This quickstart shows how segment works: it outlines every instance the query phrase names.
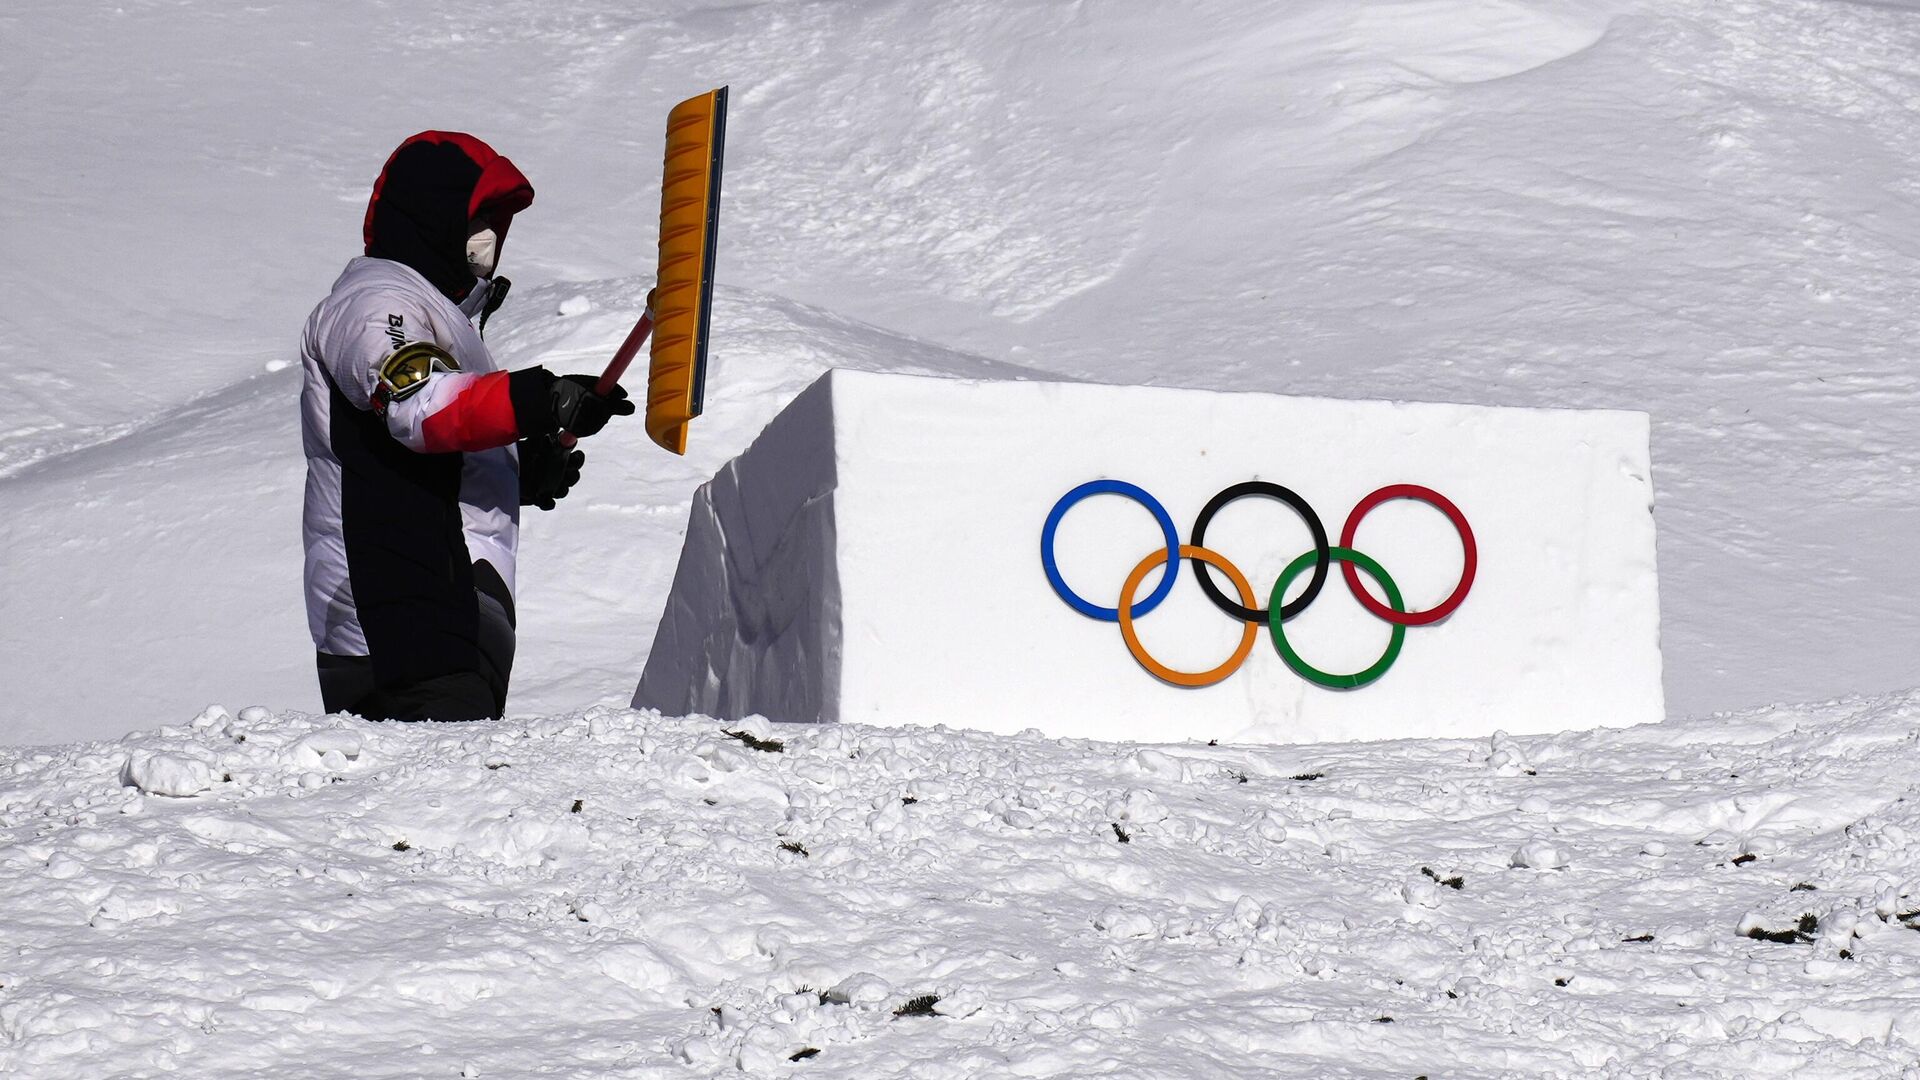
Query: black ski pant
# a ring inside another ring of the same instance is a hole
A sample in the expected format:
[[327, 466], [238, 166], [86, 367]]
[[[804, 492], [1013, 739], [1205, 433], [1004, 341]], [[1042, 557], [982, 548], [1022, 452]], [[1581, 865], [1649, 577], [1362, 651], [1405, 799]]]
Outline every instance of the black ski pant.
[[350, 712], [372, 720], [423, 721], [468, 721], [503, 716], [515, 649], [515, 615], [511, 596], [497, 572], [486, 561], [475, 564], [475, 588], [478, 610], [476, 667], [385, 687], [376, 684], [373, 660], [368, 656], [338, 656], [317, 652], [318, 678], [326, 712]]

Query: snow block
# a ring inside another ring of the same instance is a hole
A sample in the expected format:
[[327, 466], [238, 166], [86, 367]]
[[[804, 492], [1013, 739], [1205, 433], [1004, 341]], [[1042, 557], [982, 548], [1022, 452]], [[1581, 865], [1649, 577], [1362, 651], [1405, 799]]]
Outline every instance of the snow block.
[[[1301, 742], [1539, 732], [1659, 721], [1663, 715], [1648, 420], [1645, 414], [1362, 401], [1087, 384], [971, 381], [836, 371], [820, 378], [698, 492], [671, 595], [632, 704], [674, 714], [963, 727], [1141, 741]], [[1202, 551], [1246, 580], [1243, 594], [1217, 569], [1218, 602], [1201, 589], [1199, 555], [1177, 560], [1170, 590], [1152, 556], [1190, 544], [1210, 502]], [[1291, 565], [1279, 631], [1230, 607], [1261, 610]], [[1136, 577], [1128, 628], [1115, 622], [1128, 575]], [[1177, 686], [1169, 678], [1211, 671], [1202, 687]], [[1114, 483], [1062, 505], [1069, 493], [1100, 479]], [[1323, 564], [1309, 516], [1319, 519], [1329, 553]], [[1049, 518], [1055, 583], [1041, 551]]]

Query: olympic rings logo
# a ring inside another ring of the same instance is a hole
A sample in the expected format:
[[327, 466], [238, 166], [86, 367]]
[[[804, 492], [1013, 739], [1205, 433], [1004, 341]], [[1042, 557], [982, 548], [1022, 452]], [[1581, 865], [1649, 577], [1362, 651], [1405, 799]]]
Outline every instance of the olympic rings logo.
[[[1477, 570], [1477, 545], [1465, 516], [1448, 498], [1429, 488], [1406, 483], [1382, 487], [1362, 499], [1347, 516], [1337, 545], [1331, 545], [1319, 516], [1305, 500], [1285, 486], [1263, 481], [1245, 481], [1222, 490], [1207, 503], [1193, 524], [1190, 543], [1181, 543], [1169, 513], [1152, 495], [1134, 484], [1108, 479], [1083, 483], [1058, 499], [1045, 521], [1041, 544], [1042, 565], [1053, 589], [1070, 607], [1093, 619], [1117, 623], [1130, 654], [1147, 670], [1165, 682], [1184, 687], [1204, 687], [1227, 679], [1246, 662], [1263, 623], [1278, 654], [1294, 672], [1312, 683], [1335, 690], [1366, 686], [1383, 676], [1398, 658], [1407, 627], [1429, 625], [1452, 615], [1470, 592]], [[1055, 558], [1055, 535], [1066, 513], [1083, 500], [1096, 494], [1117, 494], [1139, 502], [1155, 516], [1166, 545], [1143, 558], [1125, 579], [1115, 607], [1102, 607], [1081, 597], [1064, 582]], [[1381, 503], [1398, 498], [1416, 499], [1437, 508], [1451, 521], [1463, 545], [1464, 561], [1458, 584], [1442, 603], [1425, 610], [1408, 612], [1395, 582], [1380, 563], [1352, 547], [1361, 520]], [[1186, 672], [1169, 668], [1152, 657], [1140, 643], [1133, 623], [1159, 606], [1173, 589], [1181, 560], [1194, 560], [1199, 585], [1216, 608], [1245, 625], [1240, 642], [1226, 662], [1205, 672]], [[1214, 517], [1231, 502], [1250, 496], [1271, 497], [1289, 506], [1307, 525], [1315, 546], [1289, 563], [1272, 585], [1265, 610], [1256, 607], [1255, 593], [1242, 572], [1225, 557], [1205, 547], [1205, 534]], [[1339, 563], [1349, 591], [1366, 610], [1392, 626], [1390, 642], [1378, 661], [1352, 674], [1328, 673], [1307, 663], [1289, 642], [1283, 625], [1315, 602], [1335, 561]], [[1134, 599], [1148, 572], [1167, 566], [1154, 590], [1138, 602]], [[1312, 573], [1303, 592], [1290, 603], [1282, 603], [1291, 583], [1310, 568]], [[1388, 599], [1384, 605], [1361, 586], [1359, 571], [1375, 579]], [[1221, 570], [1238, 595], [1238, 602], [1224, 594], [1208, 568]]]

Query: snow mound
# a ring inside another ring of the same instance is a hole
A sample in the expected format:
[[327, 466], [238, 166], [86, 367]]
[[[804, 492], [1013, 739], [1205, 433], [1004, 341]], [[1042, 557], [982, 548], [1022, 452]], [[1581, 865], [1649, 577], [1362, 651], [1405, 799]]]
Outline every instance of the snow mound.
[[[469, 725], [377, 725], [341, 718], [212, 709], [187, 724], [119, 741], [0, 753], [0, 1074], [78, 1079], [109, 1059], [124, 1071], [235, 1078], [306, 1070], [318, 1059], [339, 1075], [687, 1075], [687, 1068], [777, 1076], [800, 1060], [828, 1074], [882, 1078], [1095, 1074], [1115, 1060], [1168, 1080], [1284, 1072], [1306, 1075], [1895, 1075], [1920, 1052], [1920, 737], [1918, 692], [1574, 734], [1277, 747], [1107, 744], [927, 729], [723, 723], [620, 710]], [[201, 762], [214, 782], [186, 798], [143, 794], [122, 771], [129, 758]]]
[[124, 773], [126, 784], [146, 793], [179, 797], [195, 795], [212, 787], [214, 779], [210, 766], [204, 761], [176, 754], [156, 753], [152, 754], [135, 754], [129, 758]]

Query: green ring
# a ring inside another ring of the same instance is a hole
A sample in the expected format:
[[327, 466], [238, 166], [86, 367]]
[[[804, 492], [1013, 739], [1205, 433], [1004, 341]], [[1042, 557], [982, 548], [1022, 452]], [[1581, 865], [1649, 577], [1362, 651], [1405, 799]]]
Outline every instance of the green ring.
[[[1287, 641], [1280, 617], [1284, 594], [1290, 582], [1322, 557], [1317, 551], [1309, 551], [1291, 562], [1276, 580], [1269, 598], [1269, 626], [1272, 640], [1277, 652], [1294, 672], [1311, 682], [1333, 689], [1350, 689], [1364, 686], [1380, 678], [1396, 660], [1404, 640], [1406, 626], [1394, 623], [1389, 645], [1383, 655], [1371, 666], [1357, 673], [1341, 675], [1324, 672], [1306, 663]], [[1382, 585], [1393, 611], [1403, 613], [1407, 610], [1395, 584], [1385, 570], [1373, 559], [1350, 548], [1334, 546], [1328, 549], [1330, 558], [1335, 561], [1345, 561], [1365, 571]]]

